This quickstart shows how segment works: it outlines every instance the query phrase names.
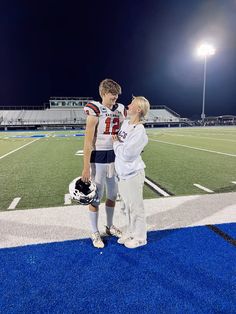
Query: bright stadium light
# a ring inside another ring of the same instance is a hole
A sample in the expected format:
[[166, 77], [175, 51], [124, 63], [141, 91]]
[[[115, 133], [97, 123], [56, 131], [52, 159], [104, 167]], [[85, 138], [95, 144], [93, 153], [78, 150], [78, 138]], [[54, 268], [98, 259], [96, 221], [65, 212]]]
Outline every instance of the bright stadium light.
[[201, 56], [205, 57], [210, 56], [215, 54], [215, 48], [211, 45], [204, 43], [206, 44], [201, 44], [197, 50], [197, 54], [200, 56]]
[[204, 71], [203, 88], [203, 92], [202, 109], [202, 113], [201, 115], [202, 123], [204, 126], [205, 114], [205, 97], [206, 81], [206, 77], [207, 61], [207, 57], [208, 57], [215, 54], [215, 49], [212, 45], [205, 43], [203, 44], [201, 44], [197, 50], [197, 52], [198, 56], [203, 57], [204, 57]]

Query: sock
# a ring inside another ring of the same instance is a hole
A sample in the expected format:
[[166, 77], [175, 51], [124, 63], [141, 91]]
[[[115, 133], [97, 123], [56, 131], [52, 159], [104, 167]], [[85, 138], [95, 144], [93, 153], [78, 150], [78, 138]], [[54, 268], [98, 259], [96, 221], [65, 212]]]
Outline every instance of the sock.
[[89, 217], [92, 229], [92, 231], [93, 233], [98, 231], [98, 211], [96, 212], [89, 211]]
[[105, 206], [107, 218], [107, 227], [111, 227], [113, 223], [114, 207]]

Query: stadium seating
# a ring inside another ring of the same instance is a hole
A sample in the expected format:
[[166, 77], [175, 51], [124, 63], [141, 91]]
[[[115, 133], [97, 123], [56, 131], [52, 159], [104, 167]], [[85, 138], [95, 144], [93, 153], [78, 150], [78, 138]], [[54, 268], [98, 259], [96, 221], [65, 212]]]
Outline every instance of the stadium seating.
[[180, 120], [180, 119], [179, 115], [175, 113], [167, 107], [163, 107], [165, 108], [152, 109], [150, 110], [147, 118], [147, 122], [179, 122]]
[[[70, 125], [84, 125], [86, 121], [86, 116], [82, 107], [79, 108], [53, 108], [42, 110], [0, 110], [0, 126], [18, 126], [22, 127], [26, 126], [43, 126], [47, 125], [50, 126], [57, 125], [61, 126]], [[173, 124], [184, 122], [179, 115], [169, 108], [165, 106], [157, 106], [151, 109], [147, 117], [146, 123], [151, 125], [166, 124]]]
[[35, 110], [16, 110], [0, 111], [0, 124], [5, 126], [10, 125], [31, 125], [38, 124], [42, 125], [69, 124], [81, 124], [85, 123], [86, 118], [84, 112], [82, 108], [78, 109], [57, 109]]

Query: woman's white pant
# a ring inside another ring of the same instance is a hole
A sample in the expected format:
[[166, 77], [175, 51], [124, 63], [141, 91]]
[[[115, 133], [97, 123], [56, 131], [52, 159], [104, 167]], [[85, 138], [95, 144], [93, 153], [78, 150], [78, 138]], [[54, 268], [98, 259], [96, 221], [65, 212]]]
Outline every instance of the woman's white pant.
[[125, 204], [125, 213], [127, 229], [125, 236], [130, 236], [138, 240], [146, 241], [147, 235], [146, 217], [145, 214], [143, 198], [143, 188], [144, 184], [145, 174], [144, 170], [137, 171], [137, 175], [134, 176], [125, 180], [123, 179], [119, 179], [118, 184], [120, 194]]

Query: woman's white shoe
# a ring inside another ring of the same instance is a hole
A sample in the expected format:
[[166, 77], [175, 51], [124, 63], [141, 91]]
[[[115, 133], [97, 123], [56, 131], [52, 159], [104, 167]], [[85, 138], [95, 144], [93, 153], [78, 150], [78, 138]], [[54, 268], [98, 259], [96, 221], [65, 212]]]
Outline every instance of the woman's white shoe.
[[146, 245], [148, 243], [146, 242], [148, 241], [144, 240], [129, 239], [125, 241], [124, 244], [126, 247], [132, 249], [130, 248], [135, 248]]

